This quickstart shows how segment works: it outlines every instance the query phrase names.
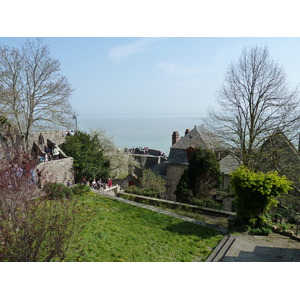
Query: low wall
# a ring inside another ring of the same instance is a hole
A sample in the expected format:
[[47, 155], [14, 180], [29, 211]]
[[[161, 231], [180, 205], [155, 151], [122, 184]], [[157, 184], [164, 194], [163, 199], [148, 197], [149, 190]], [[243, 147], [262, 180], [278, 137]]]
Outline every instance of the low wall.
[[57, 160], [53, 160], [45, 162], [43, 162], [37, 165], [36, 169], [37, 169], [41, 170], [42, 174], [42, 184], [45, 182], [56, 182], [61, 183], [66, 185], [69, 180], [73, 185], [74, 183], [73, 158], [71, 157], [67, 157], [69, 158], [65, 158]]
[[236, 214], [237, 213], [220, 210], [217, 210], [204, 207], [178, 202], [161, 199], [148, 197], [144, 196], [120, 192], [118, 196], [122, 197], [122, 195], [131, 197], [133, 201], [142, 202], [147, 202], [152, 205], [157, 205], [159, 206], [160, 204], [174, 208], [180, 207], [193, 210], [196, 211], [200, 211], [208, 215], [223, 217], [229, 218], [229, 217], [233, 218]]
[[117, 196], [120, 192], [120, 186], [118, 185], [117, 185], [113, 186], [113, 187], [102, 190], [98, 190], [98, 192], [104, 195], [107, 195], [117, 197]]

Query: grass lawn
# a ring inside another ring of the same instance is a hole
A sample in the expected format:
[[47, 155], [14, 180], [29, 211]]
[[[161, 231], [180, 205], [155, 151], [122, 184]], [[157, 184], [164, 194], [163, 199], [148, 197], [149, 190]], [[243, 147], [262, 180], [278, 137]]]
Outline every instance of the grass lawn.
[[66, 261], [112, 262], [165, 262], [188, 261], [204, 261], [224, 236], [218, 232], [201, 226], [164, 215], [142, 208], [137, 207], [91, 193], [84, 201], [91, 212], [91, 217], [86, 223], [85, 229], [79, 234], [75, 235], [70, 244], [66, 259]]

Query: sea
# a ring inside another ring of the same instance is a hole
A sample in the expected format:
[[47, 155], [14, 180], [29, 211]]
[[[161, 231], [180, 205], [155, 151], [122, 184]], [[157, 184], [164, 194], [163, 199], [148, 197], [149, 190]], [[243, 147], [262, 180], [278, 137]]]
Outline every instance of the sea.
[[109, 113], [107, 114], [79, 114], [77, 118], [78, 124], [78, 130], [89, 132], [91, 130], [101, 130], [105, 131], [106, 136], [112, 139], [116, 147], [120, 149], [129, 148], [145, 147], [162, 151], [168, 156], [172, 142], [172, 134], [174, 131], [178, 131], [180, 136], [184, 135], [186, 129], [193, 129], [194, 127], [202, 124], [204, 115], [197, 113], [183, 114], [185, 113], [159, 113], [125, 114]]

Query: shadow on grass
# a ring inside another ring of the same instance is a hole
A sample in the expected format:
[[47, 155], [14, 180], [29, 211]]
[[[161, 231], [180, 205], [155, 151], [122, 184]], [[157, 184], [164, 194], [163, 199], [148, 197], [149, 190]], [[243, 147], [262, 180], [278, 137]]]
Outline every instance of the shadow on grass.
[[186, 221], [182, 221], [182, 222], [175, 224], [170, 225], [165, 227], [165, 229], [171, 232], [182, 235], [194, 235], [203, 238], [209, 238], [221, 235], [225, 235], [221, 233], [216, 230], [192, 223]]

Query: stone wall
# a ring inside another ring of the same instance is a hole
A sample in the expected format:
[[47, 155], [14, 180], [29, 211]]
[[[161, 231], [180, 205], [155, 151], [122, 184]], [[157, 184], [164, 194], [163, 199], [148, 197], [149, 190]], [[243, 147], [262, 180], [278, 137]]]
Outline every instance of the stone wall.
[[175, 192], [180, 179], [184, 171], [188, 168], [188, 164], [167, 164], [167, 183], [166, 187], [167, 199], [172, 201], [176, 201], [176, 197]]
[[73, 162], [73, 158], [72, 157], [68, 157], [63, 159], [47, 161], [48, 162], [43, 162], [37, 165], [36, 169], [38, 169], [42, 171], [42, 184], [46, 182], [56, 182], [61, 183], [66, 185], [69, 180], [73, 185], [75, 183], [74, 180]]
[[[44, 144], [46, 144], [47, 140], [48, 139], [52, 141], [58, 145], [62, 144], [65, 140], [66, 136], [66, 131], [65, 131], [59, 130], [61, 131], [50, 131], [42, 132], [42, 134], [44, 138]], [[29, 144], [29, 145], [33, 145], [34, 141], [35, 142], [39, 145], [39, 138], [40, 132], [33, 132], [35, 133], [31, 133], [28, 138]]]
[[139, 177], [143, 176], [142, 175], [142, 170], [149, 169], [151, 169], [158, 164], [162, 164], [161, 163], [166, 160], [164, 158], [160, 156], [146, 155], [142, 155], [134, 154], [133, 156], [135, 160], [139, 163], [139, 167], [136, 167], [134, 173]]

